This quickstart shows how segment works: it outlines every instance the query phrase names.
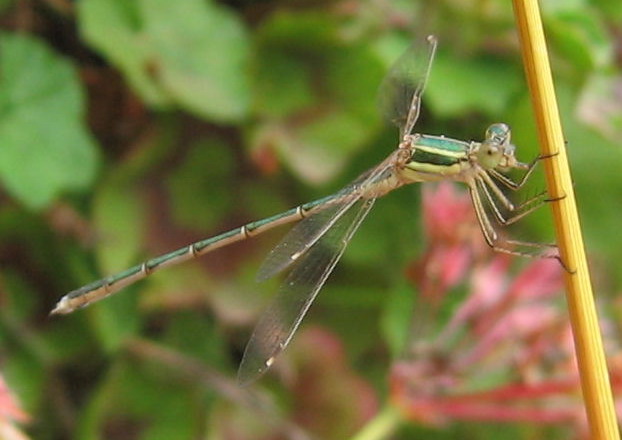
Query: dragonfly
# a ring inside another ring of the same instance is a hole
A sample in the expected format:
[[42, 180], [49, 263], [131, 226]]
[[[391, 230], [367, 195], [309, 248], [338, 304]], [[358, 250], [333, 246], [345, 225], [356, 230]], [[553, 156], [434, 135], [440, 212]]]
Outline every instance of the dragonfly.
[[[398, 127], [400, 135], [398, 147], [383, 161], [334, 194], [305, 204], [265, 219], [252, 222], [219, 235], [196, 242], [164, 255], [153, 258], [124, 271], [91, 283], [68, 293], [59, 300], [51, 314], [66, 314], [105, 298], [160, 270], [198, 257], [230, 244], [253, 237], [284, 224], [298, 222], [268, 255], [258, 270], [257, 280], [266, 280], [290, 268], [275, 297], [259, 319], [247, 345], [238, 372], [239, 384], [249, 384], [266, 372], [280, 353], [287, 347], [312, 303], [342, 255], [348, 244], [378, 198], [398, 188], [411, 183], [450, 180], [466, 184], [485, 241], [495, 251], [529, 257], [559, 258], [555, 245], [506, 239], [497, 229], [515, 222], [549, 201], [544, 191], [515, 206], [503, 190], [518, 191], [527, 181], [543, 155], [526, 164], [516, 158], [510, 127], [504, 123], [494, 123], [488, 127], [482, 141], [465, 141], [438, 135], [419, 134], [413, 132], [420, 113], [422, 97], [429, 77], [437, 47], [437, 38], [429, 35], [425, 44], [414, 44], [395, 63], [379, 87], [380, 105]], [[507, 175], [512, 170], [521, 170], [523, 176], [516, 181]]]

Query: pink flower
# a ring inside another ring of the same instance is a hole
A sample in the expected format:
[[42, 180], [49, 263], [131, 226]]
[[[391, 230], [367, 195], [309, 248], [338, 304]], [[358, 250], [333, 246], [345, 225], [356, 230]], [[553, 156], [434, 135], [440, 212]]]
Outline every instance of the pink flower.
[[15, 426], [15, 422], [24, 423], [29, 421], [29, 415], [25, 412], [24, 412], [16, 398], [13, 395], [7, 385], [2, 376], [0, 374], [0, 438], [7, 440], [28, 440], [28, 437], [24, 434]]
[[431, 244], [428, 250], [420, 261], [414, 264], [409, 270], [410, 277], [419, 287], [424, 296], [439, 298], [450, 288], [454, 286], [464, 277], [473, 257], [476, 248], [473, 244], [479, 241], [479, 248], [484, 245], [478, 230], [468, 194], [456, 192], [455, 186], [449, 182], [442, 182], [437, 185], [423, 186], [423, 221], [427, 236]]
[[[525, 260], [511, 255], [494, 253], [485, 247], [467, 195], [458, 193], [448, 182], [424, 191], [424, 217], [429, 246], [423, 258], [409, 272], [427, 304], [426, 317], [437, 321], [446, 316], [444, 324], [412, 349], [411, 357], [394, 364], [390, 380], [393, 401], [407, 417], [422, 422], [436, 424], [454, 420], [481, 420], [567, 425], [578, 438], [584, 438], [587, 432], [585, 414], [580, 395], [578, 371], [575, 359], [572, 335], [562, 293], [562, 269], [557, 261], [549, 259]], [[622, 388], [622, 361], [611, 363], [613, 387]], [[622, 359], [618, 346], [605, 331], [605, 344], [616, 353], [611, 359]], [[516, 263], [525, 261], [527, 265], [515, 276], [509, 271]], [[452, 288], [459, 286], [467, 291], [458, 302]]]

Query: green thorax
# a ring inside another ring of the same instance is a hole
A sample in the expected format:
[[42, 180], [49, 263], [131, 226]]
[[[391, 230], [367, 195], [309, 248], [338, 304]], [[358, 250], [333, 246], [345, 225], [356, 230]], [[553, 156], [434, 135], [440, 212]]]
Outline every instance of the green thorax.
[[423, 135], [417, 135], [411, 160], [405, 166], [405, 177], [413, 181], [430, 180], [434, 180], [453, 175], [457, 175], [469, 167], [469, 155], [471, 148], [471, 144], [466, 142], [441, 136]]

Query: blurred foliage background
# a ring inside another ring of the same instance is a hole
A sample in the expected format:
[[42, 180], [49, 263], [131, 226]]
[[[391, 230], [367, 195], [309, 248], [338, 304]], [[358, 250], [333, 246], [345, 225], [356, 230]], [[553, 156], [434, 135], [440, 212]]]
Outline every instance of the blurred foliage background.
[[[378, 0], [309, 1], [107, 0], [1, 0], [0, 11], [0, 372], [28, 415], [21, 428], [33, 439], [195, 439], [350, 438], [391, 405], [390, 369], [408, 338], [417, 287], [405, 274], [425, 249], [427, 239], [421, 223], [420, 186], [407, 187], [380, 200], [347, 250], [291, 346], [270, 373], [249, 389], [237, 389], [234, 374], [253, 325], [279, 281], [255, 284], [254, 273], [283, 230], [225, 248], [192, 263], [160, 273], [114, 297], [66, 317], [46, 317], [62, 294], [150, 257], [332, 193], [383, 158], [396, 147], [397, 131], [384, 123], [376, 104], [376, 89], [392, 63], [412, 41], [434, 32], [440, 43], [416, 131], [479, 140], [490, 122], [510, 123], [520, 159], [527, 162], [537, 154], [537, 141], [510, 2], [499, 0], [398, 1]], [[593, 269], [595, 289], [616, 335], [620, 312], [622, 237], [619, 230], [622, 196], [622, 7], [608, 0], [541, 1], [541, 5], [586, 242]], [[568, 438], [564, 430], [543, 431], [534, 424], [447, 420], [445, 424], [397, 423], [392, 438]], [[546, 209], [516, 227], [522, 237], [551, 242], [550, 212]], [[516, 272], [530, 262], [516, 260], [508, 270]]]

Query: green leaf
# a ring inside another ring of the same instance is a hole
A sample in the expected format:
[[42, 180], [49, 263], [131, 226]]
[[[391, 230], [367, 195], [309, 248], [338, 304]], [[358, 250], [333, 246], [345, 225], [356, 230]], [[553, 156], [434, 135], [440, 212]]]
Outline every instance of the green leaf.
[[141, 438], [145, 440], [154, 440], [172, 438], [183, 440], [196, 438], [197, 426], [197, 418], [193, 415], [197, 408], [192, 405], [193, 401], [186, 396], [176, 390], [166, 390], [170, 391], [164, 395], [164, 401], [153, 406], [152, 410], [154, 415], [152, 423]]
[[[136, 259], [144, 237], [145, 211], [139, 195], [134, 189], [132, 179], [127, 177], [128, 168], [120, 167], [100, 188], [95, 197], [93, 218], [97, 239], [97, 249], [96, 256], [103, 275], [110, 275], [137, 263]], [[126, 339], [135, 334], [138, 329], [141, 316], [136, 310], [137, 298], [132, 286], [92, 308], [88, 309], [94, 331], [100, 342], [107, 351], [113, 351], [119, 348]]]
[[612, 2], [609, 0], [595, 0], [590, 3], [599, 8], [602, 14], [607, 17], [607, 20], [610, 24], [615, 22], [619, 26], [622, 22], [622, 10], [616, 2]]
[[311, 88], [311, 81], [303, 60], [293, 58], [287, 54], [276, 51], [264, 51], [261, 61], [256, 67], [256, 76], [258, 80], [254, 86], [255, 104], [257, 112], [271, 118], [280, 118], [292, 113], [303, 109], [307, 106], [313, 104], [313, 92]]
[[622, 90], [622, 74], [613, 75], [609, 73], [599, 72], [595, 72], [588, 77], [584, 86], [577, 104], [577, 114], [580, 119], [610, 141], [616, 144], [622, 137], [622, 102], [619, 91]]
[[413, 313], [416, 302], [416, 296], [411, 287], [405, 283], [401, 283], [390, 292], [390, 299], [386, 301], [382, 316], [380, 325], [385, 339], [389, 345], [392, 356], [395, 358], [401, 355], [409, 342], [411, 342]]
[[577, 96], [567, 83], [559, 81], [556, 85], [556, 89], [562, 121], [569, 121], [564, 124], [564, 135], [568, 142], [567, 150], [571, 161], [574, 184], [579, 212], [587, 246], [591, 254], [600, 255], [602, 259], [601, 265], [608, 265], [610, 275], [619, 281], [622, 277], [616, 266], [622, 257], [622, 235], [615, 232], [619, 229], [619, 218], [615, 214], [622, 192], [622, 181], [619, 176], [622, 165], [622, 153], [616, 142], [608, 143], [606, 139], [576, 120], [576, 108]]
[[322, 183], [334, 177], [343, 167], [352, 154], [364, 145], [376, 133], [380, 126], [374, 98], [383, 72], [382, 63], [370, 44], [346, 44], [341, 37], [333, 17], [319, 13], [296, 14], [279, 14], [267, 21], [259, 31], [254, 70], [254, 105], [262, 121], [254, 129], [251, 140], [254, 148], [272, 148], [278, 152], [285, 163], [298, 175], [309, 182]]
[[614, 48], [608, 36], [605, 25], [596, 14], [584, 8], [570, 12], [562, 13], [547, 17], [546, 24], [547, 31], [550, 36], [552, 46], [577, 68], [584, 71], [588, 71], [596, 67], [602, 66], [611, 60], [614, 52]]
[[78, 4], [83, 36], [125, 74], [128, 80], [143, 99], [152, 105], [165, 108], [177, 105], [205, 118], [226, 122], [240, 120], [247, 113], [249, 102], [249, 90], [247, 64], [250, 50], [248, 37], [243, 24], [236, 15], [220, 5], [200, 0], [184, 0], [173, 2], [166, 0], [144, 0], [133, 2], [102, 0], [86, 0]]
[[6, 9], [13, 4], [13, 0], [0, 0], [0, 12], [4, 11]]
[[41, 405], [41, 400], [45, 399], [46, 377], [46, 372], [44, 367], [40, 361], [24, 350], [14, 351], [3, 360], [2, 372], [6, 377], [7, 382], [22, 402], [27, 412], [33, 411]]
[[90, 322], [99, 341], [104, 348], [106, 352], [111, 353], [119, 349], [123, 348], [123, 344], [130, 338], [135, 336], [141, 326], [142, 317], [137, 311], [137, 296], [130, 291], [125, 291], [102, 302], [88, 311], [91, 316]]
[[92, 181], [96, 173], [97, 157], [95, 144], [83, 125], [84, 103], [83, 93], [75, 71], [71, 64], [57, 55], [41, 42], [29, 36], [0, 33], [0, 115], [0, 178], [7, 191], [28, 207], [36, 210], [45, 208], [61, 192], [86, 188]]
[[439, 50], [432, 68], [428, 85], [423, 101], [432, 108], [437, 116], [448, 117], [460, 116], [467, 112], [475, 110], [480, 110], [492, 116], [498, 116], [507, 106], [508, 102], [517, 92], [521, 86], [521, 78], [520, 73], [515, 64], [498, 59], [487, 58], [473, 59], [459, 59], [448, 51]]
[[230, 186], [232, 173], [234, 165], [234, 157], [228, 145], [209, 139], [204, 139], [195, 143], [182, 164], [169, 174], [166, 182], [168, 187], [175, 220], [184, 226], [201, 230], [213, 228], [234, 203], [233, 197], [234, 193]]
[[[181, 312], [171, 319], [171, 323], [167, 329], [166, 340], [166, 346], [173, 347], [187, 355], [191, 355], [197, 358], [202, 359], [208, 358], [211, 367], [227, 365], [226, 347], [224, 344], [224, 340], [219, 328], [208, 318], [203, 313], [192, 311], [187, 312]], [[195, 335], [203, 335], [199, 339]]]
[[145, 222], [145, 213], [138, 194], [133, 189], [132, 184], [119, 174], [115, 174], [101, 186], [95, 197], [93, 219], [98, 240], [97, 245], [97, 253], [98, 265], [104, 273], [110, 274], [123, 269], [134, 263], [142, 242]]

